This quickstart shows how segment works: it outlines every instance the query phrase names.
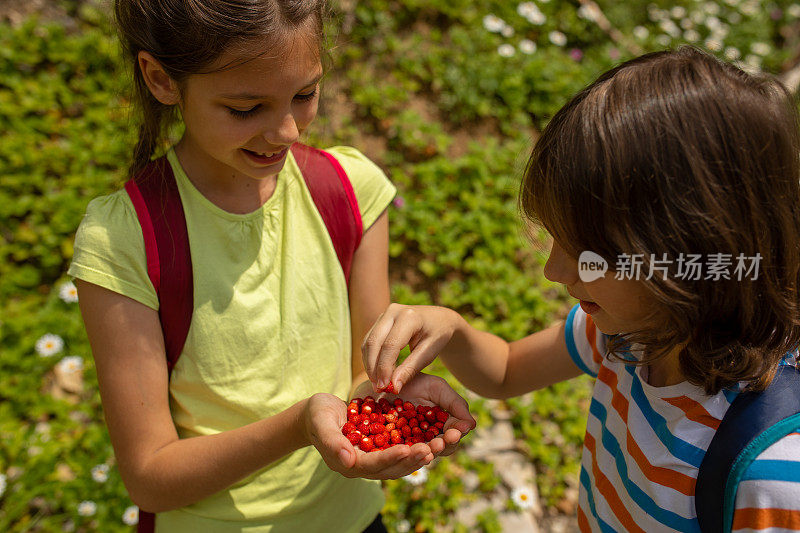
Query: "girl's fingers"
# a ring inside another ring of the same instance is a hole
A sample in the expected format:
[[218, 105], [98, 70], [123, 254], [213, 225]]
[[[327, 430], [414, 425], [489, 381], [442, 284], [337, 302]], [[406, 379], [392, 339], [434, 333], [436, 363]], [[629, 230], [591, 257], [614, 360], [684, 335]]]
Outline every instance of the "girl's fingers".
[[418, 316], [410, 309], [406, 308], [396, 316], [392, 327], [385, 337], [379, 349], [375, 363], [375, 377], [378, 388], [384, 388], [391, 380], [396, 361], [401, 351], [419, 331], [423, 326]]
[[476, 422], [470, 412], [466, 400], [457, 393], [447, 384], [445, 380], [438, 378], [440, 382], [432, 387], [431, 391], [431, 401], [444, 409], [451, 414], [451, 418], [457, 419], [449, 421], [448, 426], [453, 427], [465, 434], [476, 426]]

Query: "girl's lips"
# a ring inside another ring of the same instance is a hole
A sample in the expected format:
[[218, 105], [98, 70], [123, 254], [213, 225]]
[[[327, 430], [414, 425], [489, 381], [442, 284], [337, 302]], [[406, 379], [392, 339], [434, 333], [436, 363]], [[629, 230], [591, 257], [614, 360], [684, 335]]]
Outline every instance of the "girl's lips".
[[579, 301], [581, 309], [586, 313], [590, 314], [598, 312], [601, 309], [599, 305], [593, 302], [583, 300]]
[[282, 160], [288, 151], [288, 147], [287, 147], [270, 157], [264, 156], [250, 150], [242, 148], [243, 153], [252, 161], [258, 164], [263, 165], [267, 165], [274, 164]]

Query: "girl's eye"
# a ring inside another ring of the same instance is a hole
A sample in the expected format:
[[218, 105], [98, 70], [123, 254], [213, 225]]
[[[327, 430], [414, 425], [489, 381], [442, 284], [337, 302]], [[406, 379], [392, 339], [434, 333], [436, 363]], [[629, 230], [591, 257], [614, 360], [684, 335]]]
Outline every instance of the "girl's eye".
[[235, 117], [244, 119], [249, 117], [255, 114], [258, 109], [260, 108], [260, 104], [246, 110], [240, 110], [228, 107], [228, 112]]
[[312, 99], [316, 96], [318, 88], [317, 90], [316, 86], [315, 89], [310, 93], [301, 94], [297, 94], [295, 97], [296, 100], [303, 101], [307, 101]]

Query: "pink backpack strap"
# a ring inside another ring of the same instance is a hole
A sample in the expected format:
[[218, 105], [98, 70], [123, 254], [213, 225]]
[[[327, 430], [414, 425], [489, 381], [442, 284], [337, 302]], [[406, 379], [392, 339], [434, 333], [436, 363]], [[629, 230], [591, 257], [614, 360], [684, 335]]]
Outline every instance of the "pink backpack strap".
[[363, 225], [357, 200], [350, 180], [338, 161], [328, 152], [296, 142], [291, 149], [317, 209], [326, 226], [346, 279], [349, 285], [350, 272], [355, 251], [360, 243], [363, 232]]

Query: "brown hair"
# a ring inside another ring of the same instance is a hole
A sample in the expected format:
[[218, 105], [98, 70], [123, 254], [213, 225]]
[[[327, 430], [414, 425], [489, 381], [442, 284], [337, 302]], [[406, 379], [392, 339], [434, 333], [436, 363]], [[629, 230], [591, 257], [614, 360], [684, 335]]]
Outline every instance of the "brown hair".
[[180, 85], [191, 74], [207, 73], [209, 66], [231, 46], [262, 39], [265, 48], [290, 30], [296, 29], [311, 21], [321, 46], [323, 39], [323, 28], [327, 7], [326, 0], [233, 0], [224, 2], [208, 0], [115, 0], [116, 23], [125, 54], [133, 67], [133, 101], [139, 116], [139, 133], [128, 174], [132, 176], [146, 165], [154, 154], [165, 135], [178, 118], [176, 107], [162, 104], [149, 91], [138, 65], [138, 53], [143, 50], [152, 54], [161, 64], [169, 76]]
[[[577, 257], [582, 250], [595, 251], [614, 267], [620, 254], [643, 254], [643, 273], [649, 272], [651, 257], [672, 259], [666, 281], [659, 272], [644, 283], [656, 303], [648, 330], [630, 332], [610, 338], [609, 353], [620, 360], [625, 347], [635, 342], [644, 346], [643, 358], [634, 363], [647, 365], [669, 352], [670, 348], [686, 343], [680, 355], [680, 369], [689, 381], [712, 393], [746, 380], [752, 390], [761, 390], [770, 382], [781, 359], [800, 344], [800, 142], [797, 111], [787, 90], [770, 77], [751, 75], [691, 46], [643, 55], [606, 72], [563, 107], [549, 123], [532, 151], [521, 187], [520, 206], [527, 219], [542, 224], [568, 253]], [[692, 253], [707, 259], [713, 254], [730, 254], [727, 259], [735, 266], [740, 253], [745, 258], [761, 257], [756, 280], [752, 274], [739, 281], [730, 271], [730, 279], [684, 279], [678, 276], [677, 257]]]

